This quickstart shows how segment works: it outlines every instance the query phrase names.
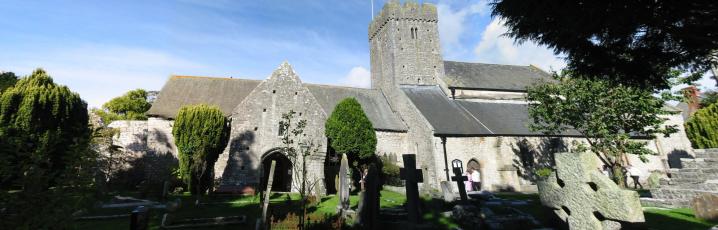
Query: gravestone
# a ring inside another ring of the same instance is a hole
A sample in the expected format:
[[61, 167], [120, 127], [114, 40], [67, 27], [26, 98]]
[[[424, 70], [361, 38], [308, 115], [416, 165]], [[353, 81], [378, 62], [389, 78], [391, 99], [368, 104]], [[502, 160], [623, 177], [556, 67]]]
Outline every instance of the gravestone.
[[346, 155], [342, 155], [341, 163], [339, 173], [339, 189], [337, 192], [339, 196], [339, 200], [337, 208], [339, 212], [344, 213], [345, 210], [349, 209], [349, 192], [350, 182], [348, 174], [348, 160]]
[[272, 160], [266, 186], [265, 195], [262, 208], [262, 215], [261, 220], [257, 222], [257, 224], [256, 228], [258, 229], [262, 229], [266, 227], [267, 213], [267, 211], [269, 203], [271, 190], [273, 182], [274, 173], [275, 171], [276, 161]]
[[468, 200], [465, 186], [464, 181], [468, 181], [468, 177], [462, 175], [461, 168], [455, 167], [453, 169], [454, 176], [450, 178], [455, 181], [457, 184], [461, 200], [463, 201], [467, 201]]
[[692, 199], [691, 204], [691, 208], [693, 209], [695, 217], [705, 220], [714, 221], [718, 221], [718, 195], [708, 193], [704, 193], [698, 195]]
[[405, 154], [401, 157], [403, 157], [404, 168], [400, 168], [400, 175], [401, 179], [405, 180], [405, 184], [407, 201], [407, 208], [408, 218], [411, 223], [417, 224], [421, 222], [420, 213], [421, 213], [419, 204], [420, 200], [419, 201], [418, 183], [423, 181], [422, 173], [421, 169], [416, 168], [416, 154]]
[[131, 223], [130, 224], [130, 229], [133, 230], [144, 230], [148, 229], [149, 215], [149, 208], [148, 208], [144, 206], [138, 206], [131, 212], [130, 219]]
[[444, 201], [449, 202], [453, 202], [456, 198], [450, 181], [441, 181], [440, 183], [442, 190], [443, 197]]
[[357, 222], [359, 223], [362, 229], [376, 229], [378, 223], [379, 207], [379, 191], [380, 187], [379, 180], [379, 173], [375, 165], [371, 164], [369, 168], [364, 182], [365, 190], [361, 192], [360, 196], [360, 200], [358, 218]]
[[598, 159], [591, 153], [585, 152], [581, 153], [555, 153], [556, 170], [538, 182], [539, 193], [542, 204], [553, 209], [556, 215], [567, 224], [570, 229], [621, 229], [621, 222], [635, 223], [645, 222], [643, 213], [638, 194], [634, 191], [621, 189], [611, 180], [596, 169], [599, 165]]
[[168, 192], [169, 188], [169, 184], [170, 185], [169, 181], [164, 181], [163, 184], [162, 195], [162, 199], [160, 200], [165, 201], [168, 195], [169, 191]]

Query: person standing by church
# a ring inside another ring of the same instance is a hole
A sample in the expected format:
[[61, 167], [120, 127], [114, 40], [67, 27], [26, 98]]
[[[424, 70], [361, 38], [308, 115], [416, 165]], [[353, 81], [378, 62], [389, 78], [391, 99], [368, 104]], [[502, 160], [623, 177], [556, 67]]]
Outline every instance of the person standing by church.
[[464, 176], [468, 177], [467, 178], [467, 180], [463, 182], [465, 186], [464, 189], [465, 187], [466, 192], [473, 191], [473, 186], [471, 174], [471, 171], [472, 173], [471, 167], [464, 172]]
[[473, 187], [473, 191], [480, 191], [481, 189], [481, 176], [479, 171], [477, 170], [479, 169], [470, 169], [472, 170], [471, 175], [471, 179]]
[[632, 166], [628, 166], [627, 171], [629, 175], [632, 178], [633, 182], [633, 186], [635, 190], [637, 187], [643, 188], [639, 181], [640, 170], [636, 167]]

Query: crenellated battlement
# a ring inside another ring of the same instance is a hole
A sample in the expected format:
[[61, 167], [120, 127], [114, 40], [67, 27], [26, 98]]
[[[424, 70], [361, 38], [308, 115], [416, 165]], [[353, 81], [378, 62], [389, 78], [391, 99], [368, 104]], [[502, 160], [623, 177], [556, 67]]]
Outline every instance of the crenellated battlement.
[[428, 3], [419, 4], [414, 0], [407, 1], [403, 4], [399, 3], [399, 0], [391, 0], [383, 6], [381, 11], [373, 20], [369, 27], [368, 34], [369, 40], [372, 40], [377, 33], [381, 31], [388, 22], [392, 20], [398, 20], [432, 22], [436, 23], [438, 20], [437, 10], [435, 5]]

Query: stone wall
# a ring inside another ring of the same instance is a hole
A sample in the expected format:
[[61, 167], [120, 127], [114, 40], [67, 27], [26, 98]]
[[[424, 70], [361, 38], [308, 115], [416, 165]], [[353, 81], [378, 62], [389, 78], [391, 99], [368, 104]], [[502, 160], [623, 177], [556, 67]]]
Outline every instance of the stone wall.
[[[229, 145], [219, 159], [215, 167], [215, 178], [221, 178], [221, 186], [232, 187], [257, 186], [260, 182], [263, 170], [262, 161], [265, 156], [285, 146], [281, 139], [279, 122], [282, 121], [282, 115], [292, 110], [296, 112], [293, 122], [308, 121], [304, 130], [305, 137], [303, 141], [308, 141], [319, 147], [320, 151], [314, 155], [310, 156], [307, 164], [310, 181], [323, 180], [323, 167], [327, 144], [324, 134], [324, 126], [327, 116], [311, 93], [301, 82], [299, 78], [287, 63], [283, 63], [268, 79], [260, 83], [235, 109], [232, 115], [232, 128]], [[291, 178], [294, 185], [300, 181], [296, 178]], [[299, 143], [295, 143], [294, 147], [299, 149]], [[295, 191], [296, 186], [292, 186]]]
[[[570, 138], [524, 137], [447, 137], [446, 142], [447, 156], [449, 175], [454, 176], [451, 172], [451, 162], [455, 159], [461, 160], [465, 171], [471, 160], [476, 160], [480, 166], [482, 188], [491, 191], [535, 191], [533, 175], [529, 172], [541, 168], [553, 166], [552, 154], [558, 152], [566, 150], [571, 146], [573, 141], [581, 139]], [[441, 138], [435, 136], [434, 143], [435, 164], [439, 166], [435, 169], [440, 181], [446, 180], [445, 165]]]

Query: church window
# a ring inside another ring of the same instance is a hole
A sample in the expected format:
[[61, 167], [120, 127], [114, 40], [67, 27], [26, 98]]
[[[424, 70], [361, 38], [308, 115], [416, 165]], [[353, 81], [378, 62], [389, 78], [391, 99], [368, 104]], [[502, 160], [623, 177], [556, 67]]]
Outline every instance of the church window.
[[275, 92], [276, 94], [276, 90], [272, 90], [273, 95]]
[[286, 127], [280, 123], [279, 126], [278, 136], [284, 136], [286, 131]]
[[254, 131], [257, 131], [258, 129], [258, 127], [254, 127]]
[[295, 95], [298, 95], [298, 92], [295, 92]]
[[266, 108], [265, 109], [264, 107], [263, 112], [266, 112]]

